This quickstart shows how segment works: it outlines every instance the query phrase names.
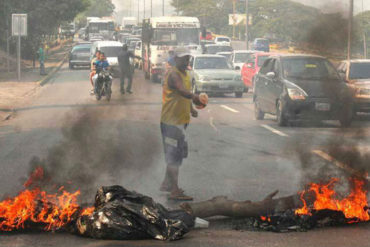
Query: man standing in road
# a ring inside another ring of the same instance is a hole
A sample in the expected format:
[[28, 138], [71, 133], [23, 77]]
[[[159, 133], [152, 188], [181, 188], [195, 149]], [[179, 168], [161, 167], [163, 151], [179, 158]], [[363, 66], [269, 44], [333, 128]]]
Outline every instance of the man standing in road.
[[132, 93], [131, 89], [132, 85], [133, 69], [130, 63], [130, 58], [134, 58], [141, 59], [141, 57], [135, 56], [132, 52], [128, 51], [128, 47], [125, 43], [122, 48], [122, 50], [118, 55], [118, 61], [120, 69], [120, 88], [121, 94], [125, 94], [124, 83], [126, 77], [128, 80], [127, 91], [130, 95]]
[[40, 75], [46, 75], [44, 61], [45, 63], [45, 53], [43, 47], [43, 45], [39, 48], [38, 53], [39, 60], [40, 66]]
[[197, 117], [198, 113], [192, 107], [192, 102], [196, 104], [206, 106], [200, 100], [199, 95], [191, 93], [191, 81], [187, 69], [190, 57], [190, 52], [185, 48], [180, 47], [175, 50], [175, 65], [165, 78], [163, 86], [162, 108], [161, 119], [161, 130], [165, 154], [165, 158], [167, 165], [166, 174], [161, 186], [160, 190], [171, 193], [168, 199], [179, 200], [192, 200], [193, 198], [184, 194], [183, 190], [179, 188], [178, 183], [179, 169], [182, 163], [183, 159], [187, 157], [188, 149], [187, 143], [185, 137], [185, 131], [190, 122], [190, 115]]

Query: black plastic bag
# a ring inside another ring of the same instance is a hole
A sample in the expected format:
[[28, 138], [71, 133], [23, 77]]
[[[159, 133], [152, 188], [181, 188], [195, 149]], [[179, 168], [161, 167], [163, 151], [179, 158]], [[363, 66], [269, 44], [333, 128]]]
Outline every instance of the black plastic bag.
[[92, 216], [81, 216], [77, 222], [77, 228], [79, 233], [88, 237], [103, 239], [108, 239], [127, 240], [152, 238], [160, 240], [177, 240], [183, 237], [194, 225], [194, 217], [181, 210], [169, 211], [160, 204], [155, 202], [152, 198], [138, 193], [129, 191], [120, 186], [101, 187], [97, 193], [95, 199], [95, 210]]

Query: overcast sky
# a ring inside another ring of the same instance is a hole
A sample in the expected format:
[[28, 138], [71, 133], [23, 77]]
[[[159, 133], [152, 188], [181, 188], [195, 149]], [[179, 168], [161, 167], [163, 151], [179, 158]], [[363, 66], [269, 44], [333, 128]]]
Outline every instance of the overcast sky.
[[[345, 13], [348, 8], [349, 0], [292, 0], [294, 1], [309, 5], [316, 7], [320, 9], [324, 12], [337, 12], [339, 11]], [[151, 0], [116, 0], [112, 0], [116, 7], [116, 12], [125, 9], [130, 9], [130, 2], [131, 4], [131, 11], [133, 16], [137, 16], [137, 7], [138, 1], [140, 4], [140, 13], [141, 19], [143, 16], [143, 11], [144, 1], [146, 2], [146, 17], [150, 16], [150, 4]], [[355, 13], [361, 12], [362, 8], [362, 2], [365, 10], [370, 10], [370, 0], [354, 0], [355, 4]], [[153, 16], [158, 16], [162, 15], [162, 0], [152, 0], [153, 4]], [[173, 9], [170, 5], [170, 0], [164, 0], [165, 4], [165, 14], [169, 15], [173, 13]]]

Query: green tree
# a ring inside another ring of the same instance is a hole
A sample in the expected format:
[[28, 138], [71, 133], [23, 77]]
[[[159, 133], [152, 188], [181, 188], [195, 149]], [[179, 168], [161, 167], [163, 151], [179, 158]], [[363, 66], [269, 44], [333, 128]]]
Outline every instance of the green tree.
[[86, 18], [89, 17], [100, 17], [111, 16], [113, 13], [115, 9], [115, 5], [113, 4], [111, 0], [86, 0], [89, 2], [89, 6], [85, 11], [81, 13], [77, 16], [76, 20], [80, 28], [86, 25]]
[[[89, 3], [88, 0], [2, 0], [0, 3], [0, 8], [3, 12], [3, 15], [0, 15], [0, 22], [7, 25], [0, 25], [0, 32], [3, 34], [10, 30], [11, 20], [11, 13], [28, 13], [28, 35], [24, 40], [22, 47], [24, 51], [23, 53], [25, 57], [31, 57], [43, 38], [43, 35], [55, 34], [57, 31], [59, 26], [64, 22], [71, 22], [79, 12], [83, 11], [87, 8]], [[6, 44], [6, 35], [0, 35], [0, 41], [2, 44]]]

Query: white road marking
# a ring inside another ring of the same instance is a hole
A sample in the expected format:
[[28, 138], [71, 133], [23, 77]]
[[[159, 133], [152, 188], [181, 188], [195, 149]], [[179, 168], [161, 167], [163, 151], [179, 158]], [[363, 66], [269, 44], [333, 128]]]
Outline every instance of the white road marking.
[[218, 132], [218, 128], [215, 126], [214, 122], [214, 118], [212, 117], [210, 117], [210, 121], [209, 122], [211, 127], [217, 132]]
[[[312, 150], [312, 154], [313, 153], [317, 155], [323, 159], [346, 171], [352, 174], [356, 174], [360, 176], [363, 176], [363, 174], [359, 174], [359, 171], [356, 170], [346, 164], [335, 159], [335, 158], [321, 150]], [[370, 178], [368, 175], [365, 179], [370, 180]]]
[[283, 137], [289, 137], [288, 135], [276, 129], [271, 127], [271, 126], [263, 124], [261, 124], [261, 128], [262, 127], [270, 131], [271, 131], [271, 132]]
[[225, 105], [220, 105], [221, 107], [234, 113], [238, 113], [240, 112], [232, 108]]

